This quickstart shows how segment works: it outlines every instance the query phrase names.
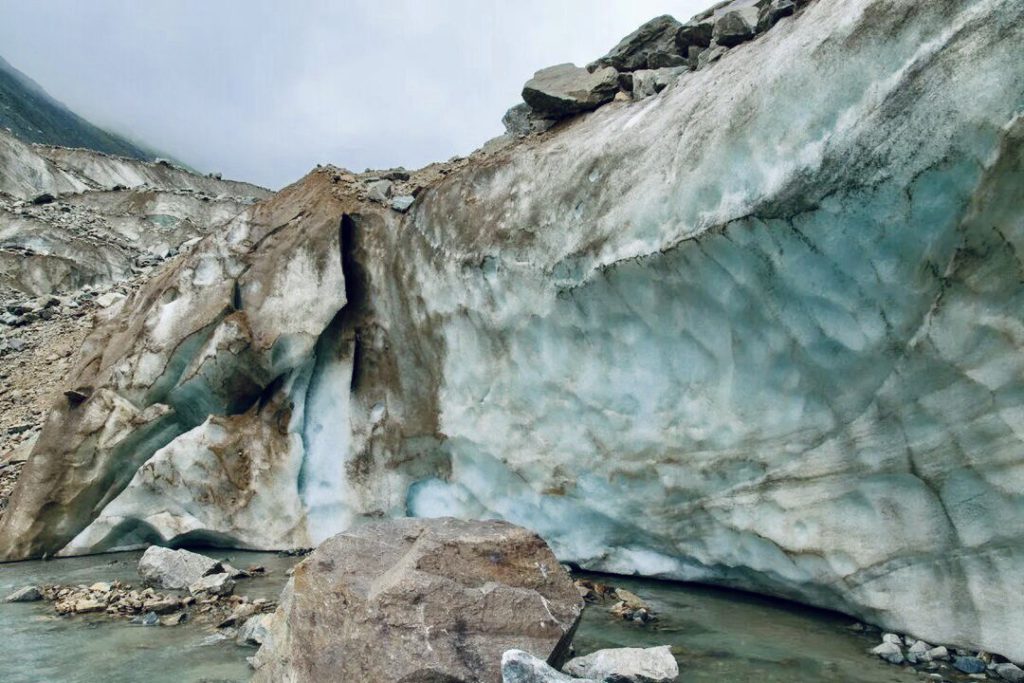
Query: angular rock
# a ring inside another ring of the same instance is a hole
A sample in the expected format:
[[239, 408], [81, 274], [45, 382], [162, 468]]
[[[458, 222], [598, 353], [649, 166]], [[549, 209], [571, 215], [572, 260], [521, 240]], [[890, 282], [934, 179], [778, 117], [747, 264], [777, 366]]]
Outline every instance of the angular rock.
[[682, 62], [670, 63], [674, 60], [683, 60], [676, 43], [676, 37], [682, 25], [670, 15], [662, 15], [647, 22], [632, 33], [621, 40], [610, 52], [595, 63], [595, 67], [610, 66], [620, 71], [634, 71], [638, 69], [655, 68], [666, 66], [675, 66]]
[[669, 85], [677, 80], [679, 76], [687, 71], [687, 67], [675, 67], [650, 70], [640, 70], [633, 72], [633, 85], [632, 89], [633, 99], [637, 100], [652, 96], [662, 91]]
[[103, 612], [106, 610], [106, 603], [101, 601], [90, 598], [83, 598], [73, 602], [73, 612], [80, 614], [85, 614]]
[[783, 17], [790, 16], [795, 13], [797, 6], [793, 0], [772, 0], [761, 7], [756, 30], [759, 33], [768, 30]]
[[250, 617], [245, 621], [239, 629], [236, 638], [236, 643], [240, 645], [255, 646], [262, 646], [269, 636], [272, 619], [272, 614], [258, 614]]
[[955, 669], [967, 674], [974, 674], [983, 673], [986, 669], [986, 663], [980, 658], [973, 656], [958, 656], [953, 659], [952, 665]]
[[572, 659], [563, 667], [563, 671], [577, 678], [587, 678], [618, 683], [671, 683], [677, 680], [679, 673], [678, 665], [669, 646], [647, 648], [617, 648], [600, 650], [590, 654]]
[[391, 195], [391, 191], [393, 183], [389, 180], [383, 179], [370, 183], [367, 187], [367, 195], [370, 200], [375, 201], [382, 204], [386, 204]]
[[882, 637], [882, 643], [892, 643], [901, 646], [904, 644], [902, 639], [899, 635], [891, 633], [884, 633]]
[[172, 597], [165, 597], [151, 600], [147, 600], [143, 602], [143, 609], [160, 615], [169, 614], [181, 608], [181, 601]]
[[206, 575], [214, 572], [220, 567], [220, 563], [208, 557], [184, 549], [174, 550], [157, 546], [150, 546], [139, 560], [138, 571], [146, 584], [153, 587], [180, 590], [187, 589]]
[[689, 48], [704, 48], [709, 46], [712, 39], [715, 23], [713, 19], [709, 18], [701, 21], [691, 21], [679, 27], [676, 36], [676, 43], [678, 54], [688, 54]]
[[228, 573], [218, 573], [206, 575], [200, 578], [188, 586], [189, 593], [193, 595], [203, 595], [201, 594], [220, 596], [230, 595], [234, 590], [236, 583]]
[[600, 683], [593, 679], [583, 679], [567, 675], [553, 668], [545, 661], [523, 651], [514, 649], [506, 651], [502, 656], [501, 663], [501, 683]]
[[895, 643], [891, 642], [884, 642], [871, 650], [871, 654], [874, 654], [891, 664], [903, 664], [904, 658], [901, 647]]
[[23, 602], [33, 602], [42, 600], [44, 596], [37, 586], [31, 585], [20, 588], [4, 598], [4, 602], [10, 603]]
[[158, 623], [162, 626], [166, 626], [171, 627], [179, 625], [186, 622], [188, 619], [188, 614], [185, 612], [179, 612], [179, 613], [166, 616], [160, 618]]
[[1020, 683], [1024, 682], [1024, 669], [1023, 669], [1012, 663], [1007, 662], [994, 665], [994, 671], [999, 677], [1011, 683]]
[[945, 646], [937, 646], [930, 649], [921, 655], [917, 657], [923, 661], [944, 661], [949, 659], [949, 652]]
[[558, 122], [554, 119], [539, 117], [527, 103], [519, 103], [508, 110], [502, 118], [502, 122], [506, 130], [507, 134], [519, 137], [548, 130]]
[[618, 89], [618, 73], [613, 67], [601, 67], [592, 72], [568, 63], [545, 68], [539, 71], [526, 83], [522, 92], [523, 99], [539, 115], [550, 118], [560, 118], [595, 109], [613, 99]]
[[727, 47], [731, 47], [747, 41], [754, 37], [758, 23], [759, 13], [757, 7], [751, 6], [729, 11], [716, 19], [712, 36], [713, 41], [719, 45]]
[[429, 520], [405, 519], [367, 524], [329, 539], [297, 567], [274, 616], [269, 638], [255, 657], [255, 681], [410, 681], [414, 680], [493, 681], [499, 680], [502, 654], [509, 649], [526, 649], [544, 656], [554, 665], [561, 665], [584, 605], [571, 580], [544, 542], [532, 532], [503, 522], [470, 522], [444, 518]]
[[390, 206], [392, 209], [401, 213], [405, 213], [412, 206], [415, 201], [415, 197], [411, 195], [402, 195], [394, 197], [391, 201]]

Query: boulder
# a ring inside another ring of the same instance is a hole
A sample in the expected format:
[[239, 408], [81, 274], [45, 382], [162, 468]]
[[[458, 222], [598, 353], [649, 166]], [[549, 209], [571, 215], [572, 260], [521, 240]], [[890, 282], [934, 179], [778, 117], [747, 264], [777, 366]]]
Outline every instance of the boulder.
[[502, 121], [507, 134], [518, 137], [546, 131], [554, 125], [557, 121], [553, 119], [541, 117], [526, 103], [519, 103], [508, 110], [503, 117]]
[[33, 602], [43, 600], [43, 594], [37, 586], [31, 585], [19, 589], [4, 598], [4, 602], [10, 603], [21, 602]]
[[711, 18], [699, 21], [692, 21], [679, 27], [676, 36], [676, 41], [677, 51], [681, 54], [686, 54], [690, 47], [704, 48], [710, 46], [714, 28], [714, 22]]
[[383, 179], [369, 183], [367, 187], [367, 197], [373, 201], [383, 204], [387, 203], [390, 197], [393, 183], [389, 180]]
[[394, 197], [391, 201], [390, 206], [393, 210], [403, 213], [407, 211], [411, 207], [415, 200], [415, 197], [411, 195], [402, 195]]
[[568, 575], [541, 537], [520, 527], [497, 521], [473, 522], [444, 518], [426, 520], [404, 519], [367, 524], [331, 538], [297, 566], [271, 622], [268, 638], [254, 659], [255, 681], [420, 681], [500, 681], [502, 654], [511, 649], [524, 649], [546, 658], [554, 667], [562, 664], [584, 604]]
[[618, 71], [611, 67], [601, 67], [592, 72], [569, 63], [546, 68], [536, 72], [533, 78], [526, 83], [522, 92], [523, 99], [536, 113], [549, 118], [556, 118], [569, 116], [594, 109], [612, 100], [618, 90]]
[[[595, 62], [593, 68], [610, 66], [620, 71], [633, 71], [638, 69], [653, 68], [678, 64], [683, 59], [676, 43], [677, 35], [682, 26], [677, 20], [668, 15], [662, 15], [647, 22], [635, 31], [624, 38], [606, 55]], [[671, 65], [673, 59], [678, 61]]]
[[797, 8], [796, 3], [792, 0], [770, 0], [772, 1], [762, 7], [759, 14], [756, 32], [760, 33], [769, 29], [782, 18], [794, 14]]
[[599, 683], [591, 679], [583, 679], [569, 676], [556, 670], [543, 660], [520, 650], [508, 650], [502, 656], [501, 665], [502, 683]]
[[714, 42], [721, 46], [731, 47], [751, 39], [755, 35], [759, 17], [758, 7], [751, 6], [732, 10], [717, 18], [715, 22], [712, 37]]
[[678, 678], [679, 672], [678, 666], [669, 646], [647, 648], [617, 648], [600, 650], [588, 655], [572, 659], [562, 669], [567, 673], [578, 678], [587, 678], [618, 683], [670, 683]]
[[146, 584], [158, 588], [180, 590], [187, 589], [208, 574], [216, 573], [221, 564], [210, 558], [184, 549], [173, 550], [157, 546], [150, 546], [139, 561], [138, 572]]

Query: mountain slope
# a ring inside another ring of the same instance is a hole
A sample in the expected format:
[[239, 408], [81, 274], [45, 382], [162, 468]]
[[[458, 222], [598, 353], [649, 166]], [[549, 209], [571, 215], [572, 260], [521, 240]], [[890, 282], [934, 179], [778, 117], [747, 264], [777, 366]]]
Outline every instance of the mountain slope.
[[154, 154], [145, 150], [123, 138], [99, 128], [73, 112], [51, 96], [40, 86], [0, 57], [0, 129], [7, 128], [18, 138], [28, 142], [68, 147], [79, 147], [112, 154], [145, 160], [154, 160]]

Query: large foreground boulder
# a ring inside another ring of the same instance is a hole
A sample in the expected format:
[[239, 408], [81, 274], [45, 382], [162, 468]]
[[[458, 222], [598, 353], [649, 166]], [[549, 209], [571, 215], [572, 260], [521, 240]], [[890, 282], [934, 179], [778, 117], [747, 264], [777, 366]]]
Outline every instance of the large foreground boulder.
[[263, 646], [254, 660], [256, 682], [366, 681], [415, 683], [500, 682], [502, 653], [517, 648], [540, 654], [555, 666], [562, 664], [584, 605], [569, 576], [542, 539], [528, 530], [500, 521], [471, 522], [446, 518], [431, 520], [403, 519], [369, 524], [331, 538], [294, 569]]

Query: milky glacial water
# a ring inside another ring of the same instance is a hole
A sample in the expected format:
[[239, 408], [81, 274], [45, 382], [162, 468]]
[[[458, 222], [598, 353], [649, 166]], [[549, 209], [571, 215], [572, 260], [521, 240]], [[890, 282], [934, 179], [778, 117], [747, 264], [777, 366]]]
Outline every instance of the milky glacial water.
[[[756, 682], [818, 683], [822, 681], [879, 682], [921, 681], [916, 673], [887, 665], [864, 653], [878, 639], [849, 631], [850, 618], [737, 592], [674, 583], [611, 577], [596, 577], [635, 592], [650, 603], [659, 615], [658, 621], [643, 627], [612, 616], [604, 605], [588, 606], [574, 642], [578, 652], [586, 653], [603, 647], [671, 645], [680, 663], [682, 682]], [[9, 683], [189, 683], [203, 681], [248, 681], [250, 671], [245, 659], [255, 651], [218, 637], [214, 628], [193, 623], [175, 627], [144, 627], [96, 616], [59, 617], [48, 602], [22, 604], [0, 604], [0, 680]], [[23, 585], [45, 583], [83, 584], [117, 580], [138, 584], [136, 566], [140, 553], [115, 554], [0, 565], [0, 594], [5, 595]], [[209, 551], [210, 556], [229, 559], [234, 566], [265, 565], [271, 572], [266, 577], [240, 581], [236, 592], [254, 598], [276, 598], [295, 559], [264, 553]]]

